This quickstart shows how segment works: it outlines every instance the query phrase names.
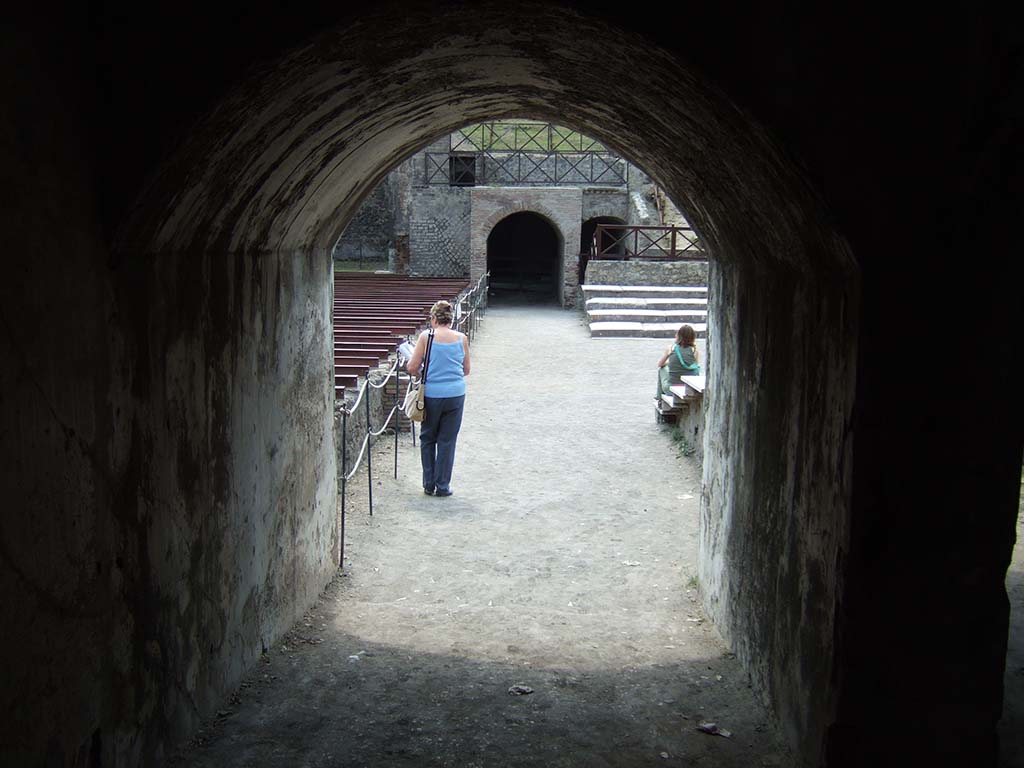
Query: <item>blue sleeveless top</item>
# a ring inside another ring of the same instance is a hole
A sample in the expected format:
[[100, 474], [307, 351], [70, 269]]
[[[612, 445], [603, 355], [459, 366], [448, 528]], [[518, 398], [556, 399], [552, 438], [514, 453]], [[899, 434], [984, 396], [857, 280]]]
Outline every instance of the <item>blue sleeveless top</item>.
[[463, 363], [465, 355], [461, 338], [457, 341], [445, 343], [432, 342], [426, 384], [425, 396], [434, 398], [457, 397], [466, 393], [466, 387], [463, 372]]

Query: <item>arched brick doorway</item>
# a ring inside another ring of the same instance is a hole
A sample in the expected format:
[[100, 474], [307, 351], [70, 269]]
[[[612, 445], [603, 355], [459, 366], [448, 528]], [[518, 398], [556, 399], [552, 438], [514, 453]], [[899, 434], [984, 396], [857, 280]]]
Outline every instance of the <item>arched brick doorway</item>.
[[495, 300], [556, 301], [561, 247], [559, 234], [552, 224], [539, 214], [526, 211], [507, 216], [494, 226], [487, 238], [487, 267], [489, 274], [490, 294]]

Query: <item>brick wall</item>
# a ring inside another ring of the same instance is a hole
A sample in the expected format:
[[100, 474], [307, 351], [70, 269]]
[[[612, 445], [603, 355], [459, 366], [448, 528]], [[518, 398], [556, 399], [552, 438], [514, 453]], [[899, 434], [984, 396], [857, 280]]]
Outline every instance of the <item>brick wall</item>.
[[427, 187], [421, 184], [412, 186], [409, 219], [409, 274], [421, 276], [454, 277], [468, 275], [470, 271], [470, 198], [471, 188], [440, 186]]
[[562, 252], [558, 278], [561, 287], [560, 300], [563, 306], [575, 306], [578, 290], [578, 254], [580, 235], [583, 191], [579, 188], [540, 188], [476, 187], [469, 190], [471, 199], [470, 252], [470, 278], [475, 281], [487, 270], [487, 238], [494, 226], [511, 214], [526, 211], [537, 213], [549, 221], [558, 233]]
[[614, 217], [626, 222], [628, 217], [629, 202], [627, 192], [621, 188], [617, 189], [583, 188], [581, 221], [586, 221], [596, 217]]

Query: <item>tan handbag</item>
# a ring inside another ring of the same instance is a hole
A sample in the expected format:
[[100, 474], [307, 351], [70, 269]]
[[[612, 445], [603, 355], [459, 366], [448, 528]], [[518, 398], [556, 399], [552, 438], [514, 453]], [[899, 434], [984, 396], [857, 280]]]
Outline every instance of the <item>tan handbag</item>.
[[425, 414], [425, 387], [429, 364], [429, 359], [434, 333], [431, 329], [428, 338], [422, 375], [418, 382], [412, 385], [408, 391], [403, 402], [402, 409], [408, 419], [414, 422], [422, 422]]
[[424, 417], [425, 402], [424, 401], [424, 388], [421, 382], [418, 382], [408, 390], [403, 403], [402, 409], [408, 419], [415, 422], [421, 422]]

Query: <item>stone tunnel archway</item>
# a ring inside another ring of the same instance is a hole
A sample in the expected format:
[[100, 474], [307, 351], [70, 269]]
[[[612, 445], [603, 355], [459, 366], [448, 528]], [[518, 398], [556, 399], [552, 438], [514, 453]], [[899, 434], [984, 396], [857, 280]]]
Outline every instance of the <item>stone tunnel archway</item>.
[[[78, 366], [74, 401], [60, 402], [60, 430], [19, 431], [25, 478], [11, 483], [33, 513], [19, 520], [18, 542], [42, 540], [74, 508], [94, 535], [76, 551], [11, 546], [17, 579], [45, 598], [51, 579], [81, 591], [50, 602], [20, 643], [44, 634], [56, 663], [44, 674], [71, 681], [62, 693], [90, 706], [51, 708], [49, 677], [26, 671], [18, 736], [69, 756], [95, 740], [128, 762], [146, 762], [191, 730], [330, 578], [335, 468], [331, 440], [329, 249], [360, 201], [395, 163], [431, 139], [475, 120], [527, 114], [581, 128], [646, 169], [689, 214], [714, 255], [709, 423], [703, 522], [702, 584], [706, 605], [809, 762], [826, 751], [835, 765], [852, 764], [877, 741], [872, 680], [888, 683], [892, 701], [939, 708], [956, 695], [920, 676], [898, 690], [886, 672], [901, 668], [874, 639], [864, 617], [900, 618], [907, 602], [886, 592], [888, 574], [920, 586], [920, 574], [892, 565], [894, 542], [917, 541], [920, 517], [883, 469], [885, 455], [859, 450], [854, 483], [853, 424], [866, 446], [920, 447], [902, 420], [891, 442], [882, 421], [898, 415], [869, 369], [855, 370], [856, 340], [888, 327], [883, 309], [861, 326], [862, 308], [897, 306], [876, 268], [870, 303], [860, 301], [860, 271], [819, 198], [833, 171], [851, 170], [849, 186], [832, 195], [850, 223], [876, 166], [848, 169], [841, 159], [807, 180], [787, 152], [818, 146], [800, 131], [784, 149], [738, 105], [761, 106], [783, 131], [793, 125], [759, 98], [754, 76], [729, 97], [716, 88], [716, 73], [730, 86], [727, 45], [697, 56], [711, 75], [619, 26], [557, 6], [479, 3], [471, 16], [449, 7], [405, 14], [387, 4], [269, 61], [222, 100], [154, 173], [118, 236], [114, 255], [94, 232], [87, 172], [68, 241], [88, 241], [56, 278], [49, 264], [25, 262], [14, 286], [32, 285], [7, 316], [30, 352], [79, 335], [102, 371]], [[1000, 595], [989, 578], [1005, 557], [980, 558], [1006, 542], [979, 525], [993, 545], [970, 543], [949, 582], [983, 608], [978, 663], [933, 656], [933, 670], [955, 669], [984, 703], [958, 738], [935, 726], [927, 735], [971, 743], [998, 709], [998, 684], [992, 681]], [[998, 226], [992, 211], [1011, 204], [985, 188], [986, 158], [1000, 160], [995, 140], [963, 177], [973, 182], [967, 215]], [[71, 99], [53, 136], [76, 159], [90, 110]], [[66, 296], [80, 312], [36, 324], [35, 296]], [[43, 389], [21, 374], [9, 406], [29, 420]], [[31, 73], [17, 92], [51, 80], [21, 43], [9, 50]], [[785, 107], [810, 103], [817, 92], [793, 76]], [[51, 161], [36, 133], [23, 131], [29, 159]], [[859, 220], [869, 247], [897, 229]], [[802, 71], [790, 48], [765, 77]], [[984, 244], [996, 249], [1003, 231], [976, 225]], [[24, 104], [61, 104], [60, 95], [42, 89]], [[62, 479], [56, 504], [43, 495], [51, 471]], [[79, 649], [98, 647], [103, 663], [79, 665]], [[814, 124], [822, 145], [848, 134]], [[1016, 450], [1020, 444], [999, 436], [1000, 463]], [[32, 176], [30, 200], [45, 200], [49, 191]], [[930, 209], [910, 209], [910, 223], [931, 222]], [[525, 13], [532, 19], [530, 35], [514, 34]], [[859, 518], [850, 514], [852, 486], [859, 492]], [[757, 46], [773, 36], [757, 33], [741, 43]], [[59, 82], [79, 83], [55, 64]], [[192, 114], [184, 107], [172, 116], [190, 124]]]
[[[845, 480], [851, 445], [842, 428], [852, 409], [857, 325], [857, 267], [799, 174], [756, 126], [737, 113], [727, 99], [648, 42], [561, 8], [537, 6], [537, 34], [530, 46], [510, 45], [503, 32], [513, 21], [501, 4], [481, 5], [467, 22], [476, 34], [452, 38], [443, 13], [415, 24], [380, 11], [365, 23], [392, 33], [372, 42], [337, 29], [312, 41], [269, 72], [242, 85], [195, 134], [147, 192], [119, 240], [155, 254], [197, 253], [215, 276], [229, 264], [227, 281], [253, 285], [245, 276], [251, 253], [259, 253], [263, 270], [296, 276], [284, 303], [294, 294], [323, 312], [309, 344], [325, 349], [322, 359], [312, 353], [305, 367], [318, 368], [328, 349], [326, 272], [330, 249], [357, 206], [394, 165], [436, 137], [478, 120], [526, 114], [584, 131], [649, 172], [681, 207], [694, 212], [693, 222], [713, 256], [710, 358], [708, 443], [704, 450], [707, 497], [700, 569], [707, 609], [790, 729], [790, 736], [805, 749], [818, 749], [834, 692], [830, 680], [838, 576], [830, 569], [848, 526], [849, 488]], [[826, 497], [830, 516], [813, 537], [784, 538], [773, 519], [808, 515]], [[670, 92], [646, 99], [652, 85], [627, 62], [642, 59], [672, 74]], [[754, 386], [735, 376], [761, 358], [763, 338], [785, 338]], [[762, 578], [744, 585], [732, 561], [755, 541], [765, 556], [755, 562]], [[816, 582], [780, 579], [772, 554], [788, 549], [787, 568], [827, 574]], [[808, 632], [791, 633], [809, 598], [825, 606]], [[807, 473], [796, 494], [782, 499], [776, 484], [799, 469]], [[563, 56], [565, 36], [589, 42], [578, 59]], [[811, 388], [835, 408], [818, 410], [795, 393]], [[308, 111], [298, 119], [278, 98], [285, 91]], [[574, 263], [563, 274], [566, 295], [574, 295], [577, 269]], [[776, 499], [756, 517], [736, 514], [766, 498]], [[784, 662], [794, 653], [807, 657], [800, 676]], [[756, 318], [757, 332], [740, 331], [735, 317]], [[331, 490], [326, 476], [307, 491], [319, 498]], [[329, 410], [310, 409], [312, 420], [326, 430]], [[781, 616], [758, 612], [766, 602], [778, 605]], [[330, 402], [326, 375], [318, 403]], [[734, 180], [735, 163], [743, 165], [744, 184]], [[814, 319], [791, 309], [815, 306]], [[742, 469], [750, 462], [760, 466], [755, 478]], [[350, 74], [340, 82], [334, 75], [341, 68]]]

